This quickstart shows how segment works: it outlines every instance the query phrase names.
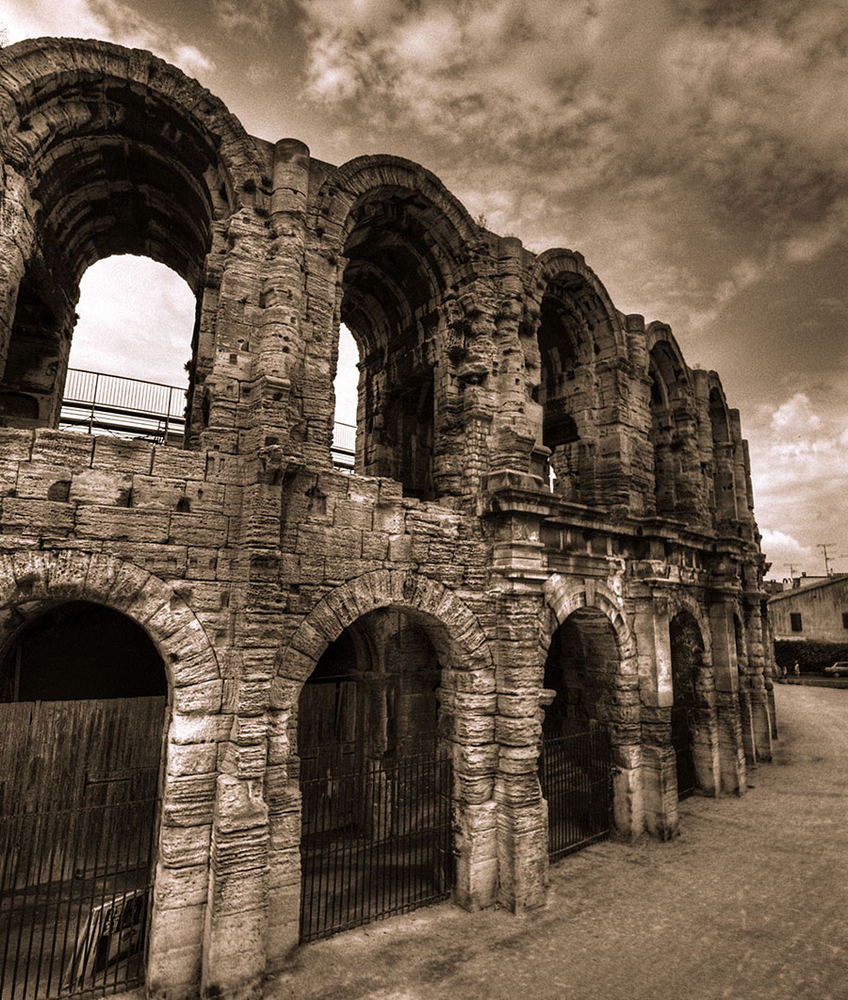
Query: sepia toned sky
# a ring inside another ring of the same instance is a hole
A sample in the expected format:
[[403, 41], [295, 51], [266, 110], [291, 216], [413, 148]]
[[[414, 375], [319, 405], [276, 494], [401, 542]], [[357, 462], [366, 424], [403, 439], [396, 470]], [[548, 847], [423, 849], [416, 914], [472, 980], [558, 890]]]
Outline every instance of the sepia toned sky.
[[[828, 543], [834, 569], [848, 572], [848, 17], [843, 0], [450, 0], [0, 0], [0, 24], [9, 42], [45, 34], [100, 38], [152, 50], [200, 80], [240, 118], [249, 132], [270, 140], [292, 135], [307, 143], [314, 156], [338, 164], [363, 153], [389, 152], [421, 162], [495, 232], [518, 236], [533, 251], [559, 246], [579, 250], [602, 280], [619, 310], [670, 323], [690, 366], [718, 370], [750, 444], [757, 517], [773, 576], [824, 570], [818, 543]], [[133, 361], [119, 341], [122, 330], [144, 361], [146, 377], [175, 381], [187, 353], [180, 324], [192, 324], [193, 306], [181, 281], [151, 276], [152, 262], [116, 278], [106, 262], [94, 266], [85, 278], [73, 364], [130, 372]], [[134, 285], [148, 293], [154, 287], [168, 321], [157, 331], [142, 326], [129, 296]], [[151, 357], [162, 361], [151, 375]]]

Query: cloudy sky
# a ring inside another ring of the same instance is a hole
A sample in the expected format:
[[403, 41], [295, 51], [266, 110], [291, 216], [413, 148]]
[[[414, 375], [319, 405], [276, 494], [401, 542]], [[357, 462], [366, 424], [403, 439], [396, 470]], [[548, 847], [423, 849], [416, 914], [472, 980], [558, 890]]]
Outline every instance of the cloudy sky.
[[[276, 0], [0, 0], [0, 24], [9, 42], [45, 34], [101, 38], [152, 50], [196, 77], [225, 102], [252, 134], [271, 139], [296, 135], [320, 158], [339, 164], [362, 153], [389, 152], [423, 162], [493, 231], [519, 236], [533, 251], [561, 245], [583, 252], [621, 310], [670, 323], [690, 365], [717, 369], [750, 443], [757, 514], [773, 576], [785, 576], [788, 563], [811, 574], [823, 571], [818, 543], [828, 543], [835, 569], [848, 572], [848, 21], [842, 0]], [[174, 338], [161, 366], [151, 373], [151, 347], [138, 374], [171, 382], [180, 378], [194, 310], [185, 287], [148, 273], [109, 271], [112, 262], [97, 264], [85, 278], [73, 364], [132, 372], [120, 335], [137, 345], [150, 329], [137, 329], [131, 287], [156, 288], [162, 310], [156, 342]]]

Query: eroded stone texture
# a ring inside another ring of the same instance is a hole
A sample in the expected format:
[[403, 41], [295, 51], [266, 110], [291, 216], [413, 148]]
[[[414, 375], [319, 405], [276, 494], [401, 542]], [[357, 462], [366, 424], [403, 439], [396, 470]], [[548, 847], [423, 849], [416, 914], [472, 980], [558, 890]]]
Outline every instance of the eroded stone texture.
[[[516, 911], [543, 903], [547, 876], [547, 810], [537, 771], [544, 726], [589, 720], [612, 733], [614, 826], [622, 837], [676, 833], [678, 780], [672, 728], [686, 688], [696, 784], [704, 794], [744, 791], [747, 767], [771, 756], [771, 652], [763, 622], [762, 570], [745, 443], [716, 373], [689, 369], [668, 326], [621, 314], [579, 252], [555, 248], [538, 255], [477, 225], [431, 172], [393, 156], [366, 156], [339, 167], [313, 159], [301, 141], [252, 139], [215, 97], [149, 53], [91, 41], [43, 39], [8, 47], [0, 53], [0, 599], [3, 637], [56, 601], [89, 600], [120, 610], [144, 627], [162, 652], [171, 693], [147, 983], [150, 997], [250, 996], [297, 945], [301, 870], [298, 736], [305, 684], [333, 643], [350, 641], [372, 705], [366, 717], [384, 734], [357, 737], [372, 755], [385, 752], [388, 691], [397, 700], [392, 721], [416, 733], [422, 714], [434, 714], [441, 747], [453, 764], [454, 899], [470, 909], [499, 901]], [[81, 273], [96, 259], [118, 252], [144, 253], [177, 269], [198, 295], [185, 449], [61, 433], [56, 428]], [[341, 320], [351, 329], [361, 353], [355, 472], [345, 475], [332, 464], [333, 388]], [[426, 674], [439, 683], [437, 694], [414, 680]]]

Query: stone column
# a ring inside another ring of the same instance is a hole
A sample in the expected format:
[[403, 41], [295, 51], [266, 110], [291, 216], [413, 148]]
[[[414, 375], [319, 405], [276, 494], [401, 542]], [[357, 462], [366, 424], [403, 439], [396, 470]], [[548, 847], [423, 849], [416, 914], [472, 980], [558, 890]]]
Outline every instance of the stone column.
[[520, 307], [524, 297], [521, 275], [523, 268], [523, 248], [519, 239], [507, 236], [499, 240], [499, 259], [500, 289], [502, 296], [495, 325], [494, 343], [498, 361], [496, 393], [498, 404], [492, 424], [490, 466], [492, 471], [510, 471], [529, 476], [531, 451], [537, 441], [541, 443], [541, 407], [529, 398], [527, 369], [535, 364], [538, 370], [538, 346], [535, 341], [537, 324], [523, 325], [524, 312]]
[[440, 732], [451, 750], [453, 778], [455, 878], [454, 900], [466, 909], [478, 909], [496, 903], [498, 884], [498, 856], [493, 778], [497, 765], [497, 747], [494, 741], [496, 700], [491, 669], [460, 669], [443, 667], [442, 674], [439, 719]]
[[750, 693], [750, 715], [754, 756], [757, 761], [770, 761], [773, 755], [772, 736], [772, 723], [766, 688], [764, 639], [762, 627], [762, 620], [755, 607], [746, 614], [746, 624], [748, 651], [748, 682]]
[[260, 1000], [266, 966], [265, 946], [266, 936], [268, 884], [267, 873], [268, 835], [268, 812], [262, 793], [262, 779], [242, 778], [223, 773], [218, 778], [212, 833], [208, 896], [205, 919], [201, 990], [203, 998], [237, 1000]]
[[669, 714], [673, 701], [668, 607], [666, 597], [646, 592], [635, 601], [634, 628], [636, 639], [641, 715], [642, 744], [641, 749], [641, 783], [645, 827], [651, 834], [665, 840], [678, 833], [679, 820], [677, 801], [676, 756], [670, 744]]
[[739, 670], [737, 661], [735, 633], [733, 622], [733, 609], [729, 602], [721, 600], [710, 605], [710, 622], [712, 661], [715, 681], [719, 760], [719, 786], [721, 791], [740, 794], [745, 790], [746, 781], [743, 730], [740, 724]]
[[25, 180], [6, 163], [4, 171], [6, 181], [0, 204], [0, 381], [3, 375], [16, 312], [18, 290], [35, 245], [35, 238], [32, 220], [31, 200]]
[[543, 695], [543, 669], [539, 639], [539, 597], [531, 594], [505, 593], [500, 596], [497, 619], [498, 653], [497, 679], [498, 699], [496, 738], [499, 749], [499, 765], [495, 788], [497, 807], [497, 837], [499, 872], [499, 901], [514, 913], [540, 905], [544, 902], [548, 865], [548, 825], [547, 806], [542, 797], [538, 771], [542, 726], [540, 699]]

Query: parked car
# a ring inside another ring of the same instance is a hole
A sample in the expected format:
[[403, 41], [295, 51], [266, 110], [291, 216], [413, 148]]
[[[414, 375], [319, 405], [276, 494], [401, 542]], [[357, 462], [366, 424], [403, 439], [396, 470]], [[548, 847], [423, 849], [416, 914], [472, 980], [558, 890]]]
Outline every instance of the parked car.
[[844, 675], [848, 675], [848, 661], [836, 661], [830, 666], [824, 669], [825, 674], [837, 677], [841, 677]]

